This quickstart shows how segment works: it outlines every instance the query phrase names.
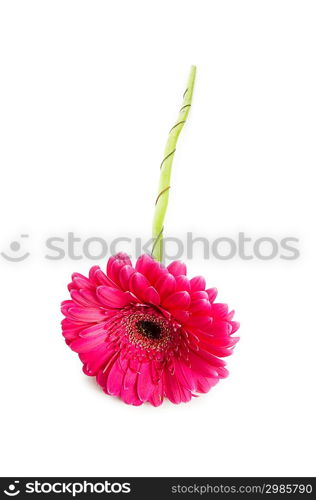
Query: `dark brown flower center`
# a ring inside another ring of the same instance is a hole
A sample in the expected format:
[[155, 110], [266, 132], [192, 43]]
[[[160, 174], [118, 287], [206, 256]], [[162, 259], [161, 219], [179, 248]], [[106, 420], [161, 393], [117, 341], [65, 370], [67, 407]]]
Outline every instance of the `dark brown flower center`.
[[135, 325], [139, 333], [143, 335], [145, 337], [149, 339], [156, 339], [156, 340], [160, 339], [162, 332], [160, 324], [156, 322], [148, 320], [139, 320]]
[[169, 320], [158, 313], [154, 309], [144, 308], [139, 308], [127, 316], [125, 320], [126, 328], [126, 334], [133, 345], [145, 350], [165, 351], [171, 344], [177, 327]]

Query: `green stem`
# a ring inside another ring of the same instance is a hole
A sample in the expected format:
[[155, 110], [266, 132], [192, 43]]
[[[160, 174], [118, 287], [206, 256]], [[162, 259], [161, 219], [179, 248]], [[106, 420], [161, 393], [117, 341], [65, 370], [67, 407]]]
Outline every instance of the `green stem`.
[[196, 67], [191, 65], [191, 68], [186, 89], [183, 96], [183, 101], [176, 124], [170, 130], [165, 148], [164, 157], [160, 167], [161, 170], [158, 195], [156, 200], [152, 232], [153, 242], [152, 255], [155, 259], [161, 262], [163, 258], [163, 225], [169, 198], [170, 182], [173, 159], [175, 154], [177, 141], [181, 131], [188, 116], [192, 100], [196, 71]]

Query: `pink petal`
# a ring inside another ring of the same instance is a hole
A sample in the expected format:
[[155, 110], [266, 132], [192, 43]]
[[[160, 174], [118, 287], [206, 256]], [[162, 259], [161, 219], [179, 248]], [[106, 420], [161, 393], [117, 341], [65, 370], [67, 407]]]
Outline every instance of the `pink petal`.
[[151, 284], [154, 284], [161, 272], [161, 265], [151, 257], [149, 255], [145, 254], [138, 258], [135, 268], [135, 269], [142, 274], [148, 279]]
[[166, 397], [173, 403], [178, 405], [181, 401], [181, 397], [178, 380], [175, 374], [171, 374], [168, 369], [165, 369], [164, 372], [163, 377], [164, 385], [164, 389]]
[[62, 333], [64, 337], [67, 344], [68, 345], [70, 345], [72, 341], [76, 339], [78, 336], [74, 331], [69, 329], [70, 330], [63, 330]]
[[134, 373], [138, 373], [139, 371], [140, 363], [137, 358], [130, 358], [129, 361], [129, 367]]
[[217, 336], [226, 336], [231, 334], [232, 332], [232, 327], [230, 323], [225, 321], [215, 319], [210, 330], [210, 333]]
[[93, 289], [93, 285], [89, 280], [89, 279], [79, 273], [73, 273], [72, 276], [72, 282], [78, 290], [79, 289]]
[[212, 313], [214, 316], [215, 317], [221, 319], [226, 319], [226, 317], [228, 313], [228, 308], [227, 304], [215, 303], [212, 307]]
[[168, 270], [173, 276], [186, 275], [187, 272], [186, 265], [180, 261], [173, 261], [167, 268]]
[[116, 283], [118, 282], [118, 275], [120, 268], [126, 265], [128, 265], [132, 266], [132, 263], [128, 255], [124, 253], [119, 253], [114, 256], [113, 256], [108, 260], [107, 267], [107, 275], [110, 279]]
[[209, 301], [209, 298], [207, 293], [208, 292], [200, 290], [202, 291], [196, 291], [192, 293], [191, 294], [191, 298], [192, 302], [199, 299], [205, 299]]
[[[74, 324], [73, 321], [69, 320], [68, 318], [64, 318], [61, 322], [61, 323], [63, 327], [63, 329], [74, 328]], [[81, 327], [79, 326], [75, 326], [79, 328]], [[71, 300], [70, 302], [73, 304], [73, 303]]]
[[176, 281], [174, 277], [170, 274], [166, 274], [168, 275], [162, 276], [160, 277], [156, 283], [155, 289], [156, 288], [162, 300], [163, 300], [173, 293], [175, 290]]
[[196, 391], [200, 393], [207, 393], [211, 388], [217, 384], [219, 380], [218, 378], [214, 378], [198, 377], [197, 380], [197, 384]]
[[207, 315], [198, 315], [196, 314], [191, 316], [188, 322], [189, 326], [203, 330], [210, 331], [213, 322], [211, 317]]
[[160, 297], [158, 293], [154, 287], [152, 286], [151, 286], [147, 288], [145, 292], [145, 302], [151, 304], [158, 306], [160, 303]]
[[231, 348], [222, 347], [218, 347], [214, 345], [208, 344], [210, 345], [205, 345], [204, 343], [204, 349], [215, 356], [222, 357], [226, 357], [232, 355], [233, 351]]
[[114, 352], [107, 361], [106, 365], [98, 372], [97, 377], [97, 381], [104, 391], [104, 392], [108, 393], [107, 390], [107, 380], [112, 366], [116, 360], [120, 353]]
[[163, 400], [163, 382], [161, 378], [156, 385], [151, 397], [149, 400], [150, 404], [151, 404], [156, 407], [160, 406], [162, 404]]
[[211, 365], [208, 361], [199, 355], [192, 351], [190, 351], [189, 358], [192, 369], [195, 373], [206, 377], [211, 377], [216, 378], [217, 376], [217, 372], [215, 367]]
[[229, 371], [224, 367], [216, 367], [216, 369], [220, 378], [227, 378], [229, 374]]
[[63, 315], [67, 316], [70, 308], [74, 307], [75, 304], [74, 303], [72, 300], [66, 300], [61, 303], [61, 311]]
[[95, 307], [95, 306], [99, 307], [99, 301], [98, 301], [94, 289], [93, 291], [85, 289], [81, 289], [83, 290], [79, 290], [79, 291], [81, 295], [90, 305]]
[[195, 382], [194, 377], [191, 370], [185, 363], [180, 360], [175, 360], [176, 372], [175, 371], [177, 378], [178, 376], [179, 381], [182, 385], [183, 386], [192, 391], [196, 390], [195, 389]]
[[180, 275], [182, 276], [177, 276], [175, 277], [176, 281], [176, 286], [175, 290], [178, 291], [186, 291], [190, 292], [191, 291], [191, 287], [190, 280], [186, 277], [188, 276]]
[[229, 321], [233, 319], [235, 312], [233, 309], [232, 311], [231, 311], [227, 314], [225, 319], [229, 320]]
[[152, 360], [151, 363], [151, 376], [154, 384], [156, 385], [159, 381], [161, 379], [163, 367], [163, 363], [159, 361]]
[[141, 301], [145, 301], [145, 293], [147, 289], [148, 289], [150, 285], [146, 277], [139, 272], [135, 272], [130, 278], [129, 285], [130, 291]]
[[114, 282], [117, 287], [119, 287], [120, 283], [119, 276], [121, 268], [125, 266], [124, 262], [123, 262], [119, 260], [114, 260], [111, 266], [111, 273], [109, 276], [110, 279]]
[[87, 352], [96, 347], [104, 343], [104, 338], [106, 335], [105, 331], [104, 333], [105, 334], [91, 337], [84, 338], [86, 337], [80, 337], [71, 342], [70, 346], [72, 350], [78, 353], [82, 353]]
[[123, 401], [127, 404], [131, 404], [137, 406], [138, 406], [144, 403], [138, 398], [137, 389], [138, 373], [128, 368], [124, 378], [122, 390], [120, 395]]
[[135, 384], [136, 380], [136, 378], [138, 375], [137, 371], [133, 370], [129, 367], [128, 367], [126, 371], [123, 383], [123, 390], [128, 390], [131, 386]]
[[91, 376], [96, 376], [101, 367], [106, 365], [108, 361], [113, 355], [114, 351], [108, 348], [110, 347], [104, 343], [87, 352], [79, 354], [80, 359], [84, 363], [83, 370], [85, 374]]
[[209, 288], [211, 289], [207, 289], [206, 291], [208, 294], [209, 299], [211, 303], [214, 301], [218, 293], [218, 290], [215, 288]]
[[85, 308], [73, 307], [69, 309], [68, 313], [69, 317], [71, 317], [76, 320], [84, 322], [97, 322], [101, 321], [105, 319], [105, 315], [103, 311], [99, 309], [89, 308]]
[[100, 269], [99, 269], [95, 271], [95, 278], [98, 282], [98, 285], [103, 285], [116, 288], [116, 287], [115, 283], [106, 276], [104, 272]]
[[68, 290], [71, 291], [73, 289], [78, 289], [76, 285], [72, 282], [70, 282], [67, 286]]
[[70, 333], [71, 332], [76, 336], [78, 336], [79, 332], [87, 327], [86, 323], [81, 323], [83, 322], [77, 323], [75, 322], [70, 320], [67, 318], [66, 318], [62, 320], [62, 327], [63, 333], [68, 332]]
[[204, 314], [208, 316], [210, 316], [212, 308], [210, 303], [208, 299], [199, 299], [191, 303], [190, 310], [193, 314]]
[[91, 337], [95, 337], [101, 335], [105, 336], [106, 332], [106, 323], [104, 320], [103, 322], [92, 325], [81, 330], [78, 335], [80, 337], [86, 337], [84, 338]]
[[227, 364], [226, 363], [223, 359], [221, 359], [207, 351], [202, 347], [202, 343], [200, 343], [200, 347], [198, 353], [199, 358], [203, 359], [209, 364], [216, 368], [216, 371], [219, 367], [223, 367]]
[[100, 284], [97, 278], [96, 274], [100, 269], [100, 267], [98, 266], [94, 266], [90, 268], [89, 273], [89, 279], [91, 283], [95, 286], [98, 286]]
[[204, 278], [202, 276], [198, 276], [196, 277], [195, 277], [190, 280], [192, 293], [193, 292], [196, 291], [205, 290], [206, 283]]
[[232, 328], [231, 333], [232, 334], [236, 332], [239, 328], [240, 327], [240, 323], [239, 322], [231, 321], [230, 324]]
[[135, 272], [134, 268], [133, 267], [129, 265], [126, 265], [120, 268], [119, 276], [119, 280], [121, 287], [121, 289], [126, 291], [129, 290], [129, 282], [130, 278]]
[[188, 322], [190, 320], [190, 316], [189, 312], [182, 309], [181, 310], [173, 309], [172, 310], [172, 316], [176, 319], [184, 324]]
[[81, 293], [80, 290], [74, 289], [73, 288], [70, 292], [71, 297], [76, 304], [80, 306], [87, 307], [95, 305], [96, 304], [93, 304], [84, 298]]
[[133, 300], [130, 294], [126, 292], [122, 292], [121, 290], [105, 286], [101, 286], [96, 289], [97, 296], [102, 303], [104, 305], [108, 307], [119, 308], [124, 307], [133, 301]]
[[117, 359], [113, 364], [109, 371], [108, 377], [107, 380], [107, 390], [108, 394], [119, 396], [123, 385], [123, 381], [125, 373], [122, 369], [119, 359], [118, 357]]
[[164, 301], [162, 305], [166, 308], [169, 309], [169, 308], [174, 309], [188, 309], [190, 305], [191, 301], [190, 294], [186, 291], [178, 291], [168, 296]]
[[180, 384], [179, 385], [180, 392], [181, 402], [189, 402], [192, 398], [192, 394], [190, 390], [189, 390], [185, 387]]
[[152, 394], [155, 388], [152, 380], [151, 373], [151, 366], [150, 362], [143, 362], [140, 367], [137, 385], [137, 391], [139, 399], [144, 402], [148, 400]]
[[240, 339], [239, 337], [233, 337], [229, 336], [227, 337], [211, 337], [211, 339], [209, 341], [210, 345], [218, 347], [223, 347], [228, 348], [232, 347], [236, 345]]

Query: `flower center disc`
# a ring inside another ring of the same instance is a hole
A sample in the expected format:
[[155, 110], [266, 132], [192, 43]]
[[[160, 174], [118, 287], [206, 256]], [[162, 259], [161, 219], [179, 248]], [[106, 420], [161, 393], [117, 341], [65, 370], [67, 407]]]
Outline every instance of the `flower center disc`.
[[168, 320], [154, 313], [143, 312], [139, 311], [129, 316], [127, 320], [127, 334], [131, 342], [139, 347], [151, 350], [165, 350], [170, 344], [172, 337], [172, 326]]
[[158, 324], [152, 321], [146, 320], [140, 320], [136, 323], [136, 327], [141, 334], [148, 338], [155, 339], [159, 339], [161, 336], [161, 326]]

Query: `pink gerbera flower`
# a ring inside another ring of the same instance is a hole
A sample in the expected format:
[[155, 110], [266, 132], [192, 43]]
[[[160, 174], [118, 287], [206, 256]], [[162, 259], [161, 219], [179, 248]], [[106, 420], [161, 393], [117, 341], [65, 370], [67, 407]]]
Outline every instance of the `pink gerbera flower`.
[[215, 303], [216, 289], [206, 289], [204, 277], [187, 278], [185, 265], [178, 261], [172, 262], [167, 268], [147, 255], [141, 255], [134, 268], [128, 256], [121, 253], [109, 259], [106, 274], [97, 266], [92, 267], [88, 278], [74, 272], [69, 288], [71, 299], [63, 302], [62, 311], [66, 318], [62, 322], [64, 336], [68, 345], [79, 354], [85, 374], [96, 377], [98, 383], [107, 394], [118, 396], [127, 404], [138, 405], [148, 402], [156, 407], [162, 404], [164, 396], [174, 403], [186, 402], [198, 393], [205, 393], [221, 379], [229, 375], [221, 358], [229, 355], [239, 338], [231, 336], [238, 328], [238, 323], [232, 321], [233, 314], [225, 304]]
[[79, 354], [85, 374], [96, 377], [99, 384], [107, 394], [118, 396], [127, 404], [138, 405], [148, 402], [156, 407], [162, 404], [164, 396], [174, 403], [186, 402], [199, 393], [205, 393], [221, 379], [229, 375], [221, 358], [229, 355], [239, 338], [231, 336], [240, 326], [232, 320], [233, 315], [225, 304], [215, 303], [216, 289], [207, 289], [203, 277], [187, 278], [185, 265], [178, 261], [171, 263], [167, 268], [162, 265], [164, 220], [169, 198], [171, 168], [179, 135], [188, 115], [191, 105], [196, 69], [192, 66], [177, 122], [170, 130], [162, 163], [158, 195], [156, 199], [153, 223], [153, 240], [152, 257], [142, 254], [134, 268], [128, 256], [120, 253], [108, 260], [106, 275], [97, 265], [91, 269], [88, 278], [75, 273], [69, 286], [71, 299], [62, 303], [62, 311], [66, 318], [62, 322], [64, 336], [68, 345]]

